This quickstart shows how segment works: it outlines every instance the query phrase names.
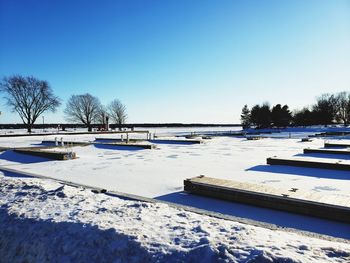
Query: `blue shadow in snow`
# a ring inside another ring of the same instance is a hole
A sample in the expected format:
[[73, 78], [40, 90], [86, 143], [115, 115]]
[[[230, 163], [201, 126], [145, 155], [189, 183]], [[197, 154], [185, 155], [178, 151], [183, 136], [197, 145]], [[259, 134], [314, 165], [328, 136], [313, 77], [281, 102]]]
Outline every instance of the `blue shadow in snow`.
[[95, 147], [101, 149], [113, 150], [126, 151], [133, 151], [146, 150], [140, 147], [126, 146], [120, 146], [104, 144], [94, 144]]
[[302, 157], [307, 157], [322, 158], [335, 159], [339, 160], [341, 159], [346, 160], [350, 160], [350, 155], [341, 154], [337, 154], [321, 153], [308, 153], [304, 154], [297, 154], [293, 156]]
[[20, 163], [24, 164], [37, 163], [51, 161], [53, 160], [46, 158], [37, 156], [29, 155], [30, 154], [17, 153], [11, 150], [8, 150], [0, 154], [0, 160], [5, 160], [7, 161]]
[[[133, 237], [120, 233], [115, 229], [111, 228], [107, 229], [102, 229], [95, 225], [76, 222], [55, 222], [51, 219], [35, 219], [17, 216], [8, 212], [6, 205], [0, 208], [0, 233], [6, 236], [1, 236], [7, 240], [5, 245], [0, 251], [2, 262], [12, 262], [21, 257], [23, 262], [38, 262], [42, 261], [42, 256], [38, 251], [45, 251], [45, 257], [47, 262], [111, 262], [116, 259], [122, 258], [126, 262], [135, 260], [135, 256], [144, 262], [150, 262], [157, 261], [164, 258], [167, 259], [167, 255], [152, 255]], [[67, 242], [71, 242], [72, 247], [67, 246]], [[103, 208], [96, 213], [103, 213]], [[62, 247], [67, 247], [63, 253]], [[39, 198], [44, 198], [40, 195]]]
[[350, 178], [350, 173], [349, 171], [345, 171], [326, 169], [312, 168], [292, 166], [278, 165], [258, 165], [245, 170], [248, 171], [254, 171], [274, 173], [285, 174], [304, 176], [320, 178], [336, 179], [343, 180], [349, 180]]
[[2, 170], [0, 166], [0, 172], [4, 174], [3, 175], [7, 177], [18, 178], [33, 178], [33, 177], [28, 175], [22, 174], [18, 172], [11, 172]]
[[350, 237], [350, 226], [349, 224], [307, 216], [290, 213], [276, 210], [263, 208], [237, 203], [195, 195], [184, 192], [177, 192], [157, 197], [154, 199], [171, 202], [183, 205], [191, 206], [197, 208], [247, 219], [264, 222], [277, 225], [283, 227], [293, 228], [337, 237], [349, 239]]

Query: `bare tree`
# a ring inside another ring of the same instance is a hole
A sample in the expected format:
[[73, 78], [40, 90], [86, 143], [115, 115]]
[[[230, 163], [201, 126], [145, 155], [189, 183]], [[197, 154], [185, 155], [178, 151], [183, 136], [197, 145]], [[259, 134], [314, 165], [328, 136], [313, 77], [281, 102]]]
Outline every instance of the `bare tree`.
[[117, 99], [115, 99], [109, 104], [108, 109], [110, 116], [113, 122], [119, 125], [119, 130], [121, 130], [121, 126], [126, 122], [127, 116], [126, 110], [126, 106], [123, 104]]
[[37, 79], [31, 76], [25, 77], [18, 75], [9, 77], [5, 77], [0, 84], [1, 91], [5, 93], [5, 97], [7, 104], [13, 112], [17, 112], [22, 120], [25, 125], [26, 123], [28, 132], [31, 132], [32, 126], [40, 115], [46, 111], [50, 111], [55, 112], [57, 108], [61, 103], [58, 97], [54, 95], [52, 90], [47, 81]]
[[64, 112], [66, 116], [67, 120], [74, 122], [80, 122], [84, 124], [88, 127], [88, 131], [92, 131], [92, 123], [98, 119], [98, 113], [102, 106], [98, 98], [93, 96], [87, 93], [80, 95], [72, 95], [68, 101], [65, 108]]
[[320, 96], [316, 98], [316, 102], [317, 103], [312, 106], [312, 112], [313, 112], [316, 123], [317, 124], [326, 125], [334, 123], [332, 122], [336, 119], [337, 109], [336, 105], [337, 107], [336, 99], [334, 95], [335, 94], [330, 94], [326, 93], [328, 94], [323, 94]]
[[98, 109], [96, 121], [103, 126], [102, 127], [102, 128], [107, 130], [108, 129], [107, 125], [108, 127], [109, 114], [106, 107], [102, 105], [101, 106], [99, 110]]
[[336, 103], [337, 113], [336, 117], [337, 121], [341, 121], [343, 122], [345, 126], [349, 124], [350, 120], [350, 93], [344, 91], [337, 94], [335, 98], [336, 98]]

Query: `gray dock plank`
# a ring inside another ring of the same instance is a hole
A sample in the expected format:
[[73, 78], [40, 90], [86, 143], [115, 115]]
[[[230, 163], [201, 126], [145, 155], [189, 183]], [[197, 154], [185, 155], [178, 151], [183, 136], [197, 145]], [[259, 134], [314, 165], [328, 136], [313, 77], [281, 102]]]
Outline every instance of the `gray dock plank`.
[[[317, 168], [325, 169], [340, 170], [350, 171], [350, 163], [346, 162], [338, 161], [332, 161], [326, 160], [320, 161], [312, 160], [304, 159], [306, 160], [298, 159], [289, 158], [291, 159], [282, 158], [272, 157], [271, 158], [267, 158], [267, 164], [272, 165], [279, 165], [296, 166], [300, 167]], [[349, 177], [350, 179], [350, 175], [349, 173]]]
[[342, 148], [346, 148], [350, 147], [350, 142], [325, 142], [324, 145], [325, 148], [338, 147]]
[[305, 154], [310, 153], [316, 153], [331, 154], [348, 155], [350, 155], [350, 150], [334, 149], [317, 149], [309, 148], [305, 148], [304, 151]]
[[72, 152], [54, 151], [49, 151], [42, 148], [36, 148], [38, 149], [32, 148], [16, 148], [18, 149], [13, 149], [13, 151], [18, 153], [25, 154], [42, 157], [54, 160], [65, 160], [76, 159], [76, 153]]
[[314, 193], [306, 194], [309, 199], [302, 199], [305, 195], [305, 193], [295, 192], [288, 190], [281, 191], [281, 190], [264, 186], [264, 187], [257, 185], [237, 182], [229, 180], [218, 179], [207, 177], [195, 177], [184, 181], [184, 190], [191, 193], [240, 203], [279, 210], [311, 216], [343, 222], [350, 223], [350, 205], [348, 201], [341, 200], [346, 206], [319, 202], [323, 197]]

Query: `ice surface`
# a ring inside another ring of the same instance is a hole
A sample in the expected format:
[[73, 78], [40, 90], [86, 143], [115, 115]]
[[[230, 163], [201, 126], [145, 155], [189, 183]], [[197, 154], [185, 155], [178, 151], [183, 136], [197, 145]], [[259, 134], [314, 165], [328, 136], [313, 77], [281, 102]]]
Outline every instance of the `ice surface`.
[[[225, 137], [215, 137], [210, 140], [206, 140], [204, 144], [188, 145], [175, 145], [159, 144], [157, 150], [147, 150], [115, 149], [94, 146], [72, 147], [73, 151], [77, 153], [78, 159], [66, 161], [52, 161], [42, 158], [15, 153], [8, 151], [0, 154], [0, 165], [23, 171], [31, 172], [50, 177], [103, 188], [112, 191], [118, 191], [192, 206], [226, 214], [247, 218], [299, 229], [350, 239], [349, 225], [340, 223], [249, 206], [221, 201], [187, 194], [183, 192], [183, 180], [189, 178], [203, 174], [212, 177], [264, 185], [280, 188], [297, 188], [302, 191], [313, 192], [323, 196], [329, 203], [333, 203], [339, 198], [350, 199], [350, 172], [285, 166], [272, 166], [266, 165], [266, 158], [274, 156], [285, 157], [298, 156], [298, 158], [306, 158], [300, 155], [305, 147], [318, 148], [323, 147], [324, 139], [315, 139], [311, 142], [302, 143], [299, 138], [290, 138], [266, 138], [255, 141], [249, 141], [243, 138]], [[40, 145], [41, 140], [54, 140], [55, 136], [0, 138], [0, 146], [19, 146]], [[62, 135], [63, 139], [74, 141], [93, 141], [97, 135], [76, 135], [72, 136]], [[193, 132], [197, 130], [189, 129], [154, 129], [159, 134], [176, 135], [185, 132]], [[345, 156], [325, 155], [327, 160], [333, 160], [350, 157]], [[314, 155], [307, 155], [307, 158], [312, 158], [319, 160], [325, 159]], [[305, 131], [298, 130], [298, 136], [305, 136]], [[119, 138], [120, 134], [107, 136]], [[134, 135], [139, 138], [145, 135]], [[208, 131], [212, 128], [202, 128]]]

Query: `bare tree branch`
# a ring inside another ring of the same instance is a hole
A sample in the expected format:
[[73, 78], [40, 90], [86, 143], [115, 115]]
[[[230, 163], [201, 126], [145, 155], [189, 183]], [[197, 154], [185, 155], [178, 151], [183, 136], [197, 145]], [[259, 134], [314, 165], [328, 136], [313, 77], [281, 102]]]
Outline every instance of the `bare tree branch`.
[[67, 120], [74, 122], [80, 122], [86, 125], [89, 131], [93, 130], [92, 129], [92, 123], [97, 120], [99, 111], [102, 107], [100, 102], [98, 98], [93, 96], [87, 93], [80, 95], [72, 95], [68, 101], [66, 105], [64, 112], [66, 116]]
[[126, 106], [122, 104], [119, 100], [115, 99], [109, 104], [108, 109], [110, 116], [112, 119], [112, 121], [119, 125], [119, 129], [121, 129], [121, 125], [125, 123], [127, 119]]
[[337, 112], [336, 119], [344, 123], [344, 125], [348, 125], [350, 121], [350, 93], [345, 91], [337, 94], [335, 98], [336, 98], [336, 104]]
[[54, 95], [52, 90], [47, 81], [42, 81], [31, 76], [25, 77], [18, 75], [9, 77], [5, 77], [0, 84], [0, 90], [5, 93], [5, 97], [7, 104], [13, 112], [17, 112], [24, 124], [27, 125], [28, 132], [30, 132], [33, 125], [39, 116], [46, 111], [50, 111], [54, 112], [61, 103], [58, 97]]

